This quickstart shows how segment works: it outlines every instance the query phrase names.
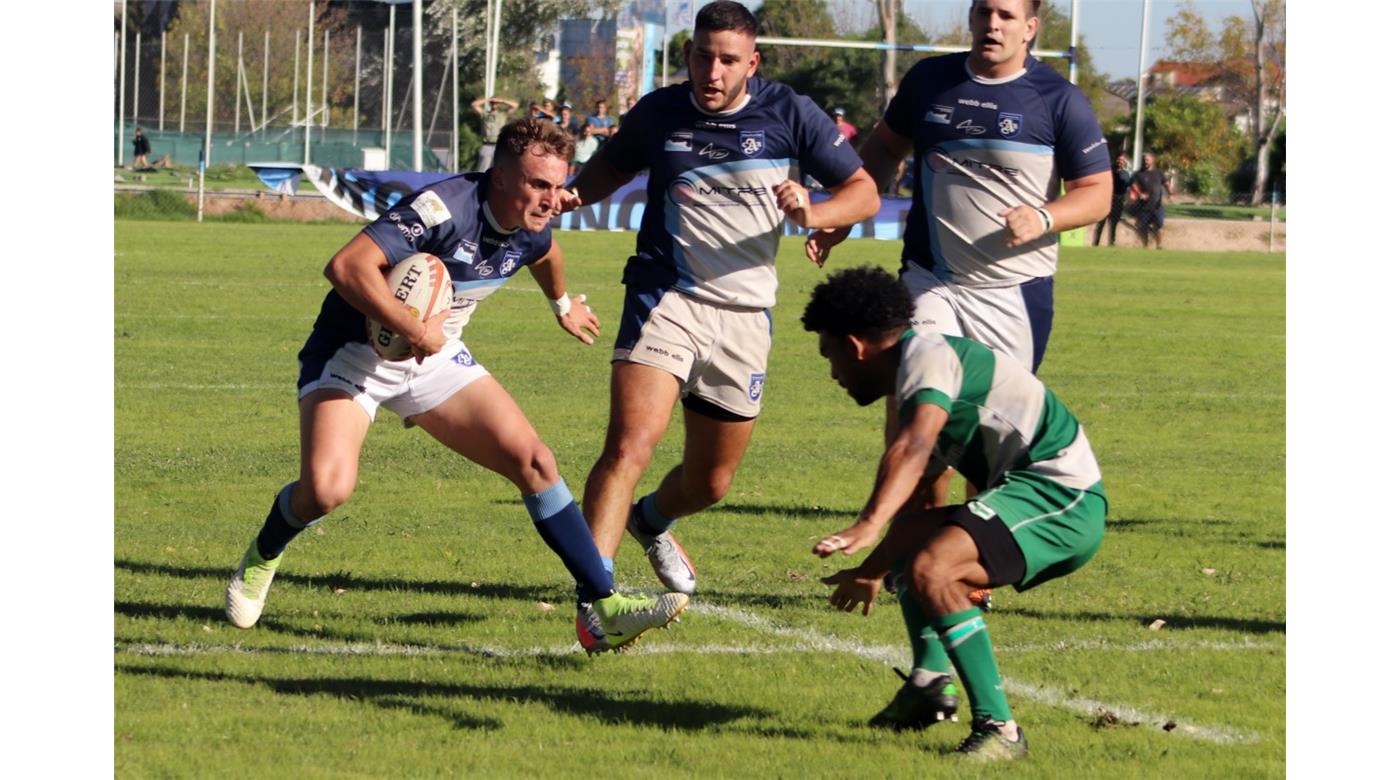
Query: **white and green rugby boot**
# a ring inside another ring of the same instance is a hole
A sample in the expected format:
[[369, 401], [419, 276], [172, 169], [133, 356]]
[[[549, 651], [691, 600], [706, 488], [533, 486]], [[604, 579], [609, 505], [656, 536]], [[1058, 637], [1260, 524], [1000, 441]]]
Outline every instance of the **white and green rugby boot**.
[[270, 560], [264, 560], [259, 553], [256, 538], [249, 547], [229, 583], [226, 592], [225, 613], [230, 623], [239, 628], [251, 628], [258, 620], [264, 608], [268, 592], [278, 566], [284, 555], [280, 555]]
[[[581, 642], [590, 654], [605, 651], [621, 651], [635, 643], [644, 632], [656, 628], [664, 628], [677, 619], [689, 603], [688, 594], [673, 592], [655, 598], [643, 596], [629, 596], [616, 593], [592, 603], [590, 611], [597, 621], [596, 626], [601, 628], [604, 642], [585, 643], [583, 635], [586, 622], [585, 609], [580, 607], [580, 615], [576, 620]], [[592, 631], [589, 638], [596, 638]]]

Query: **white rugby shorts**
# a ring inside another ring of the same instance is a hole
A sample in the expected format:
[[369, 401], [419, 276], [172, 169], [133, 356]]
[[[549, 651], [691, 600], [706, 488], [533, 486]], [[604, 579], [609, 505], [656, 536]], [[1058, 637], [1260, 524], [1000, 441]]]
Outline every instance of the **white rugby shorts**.
[[367, 343], [351, 342], [339, 348], [312, 379], [299, 387], [298, 400], [317, 390], [338, 390], [349, 396], [360, 405], [373, 421], [379, 406], [385, 406], [406, 420], [412, 416], [431, 410], [471, 383], [490, 373], [474, 359], [460, 339], [449, 339], [441, 350], [419, 364], [412, 359], [390, 361], [380, 358]]

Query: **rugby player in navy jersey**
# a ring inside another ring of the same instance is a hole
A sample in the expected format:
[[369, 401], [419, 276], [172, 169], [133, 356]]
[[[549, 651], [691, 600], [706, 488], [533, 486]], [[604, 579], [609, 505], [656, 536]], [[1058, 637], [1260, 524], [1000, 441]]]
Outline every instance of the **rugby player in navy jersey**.
[[[879, 211], [878, 193], [855, 152], [819, 106], [789, 88], [754, 77], [761, 58], [755, 47], [756, 23], [752, 14], [738, 3], [721, 0], [705, 6], [697, 13], [693, 40], [684, 45], [690, 81], [651, 92], [636, 103], [613, 138], [588, 163], [560, 201], [565, 211], [606, 198], [640, 171], [648, 168], [647, 202], [635, 250], [624, 271], [626, 295], [613, 358], [610, 419], [604, 447], [585, 488], [584, 511], [606, 565], [612, 563], [625, 528], [641, 543], [667, 590], [691, 593], [696, 585], [695, 570], [670, 530], [676, 519], [703, 510], [724, 498], [748, 445], [760, 407], [771, 340], [770, 308], [776, 303], [777, 278], [774, 261], [785, 218], [805, 228], [833, 228], [865, 220]], [[685, 442], [682, 462], [663, 477], [658, 488], [634, 503], [634, 492], [679, 398], [684, 408]], [[800, 180], [804, 174], [814, 177], [833, 193], [829, 200], [815, 205]], [[580, 610], [581, 642], [591, 615]]]
[[[299, 358], [301, 369], [298, 381], [301, 440], [301, 475], [279, 492], [258, 535], [249, 546], [226, 590], [226, 615], [235, 626], [248, 629], [258, 620], [287, 542], [349, 499], [355, 485], [361, 447], [379, 406], [385, 406], [462, 456], [509, 479], [520, 491], [535, 529], [565, 565], [604, 628], [602, 639], [585, 647], [591, 651], [619, 648], [676, 617], [689, 600], [682, 593], [637, 598], [616, 593], [577, 503], [560, 475], [553, 456], [509, 394], [470, 353], [459, 335], [478, 304], [522, 268], [527, 268], [546, 295], [563, 330], [588, 345], [598, 333], [598, 320], [581, 296], [571, 299], [566, 292], [563, 254], [549, 231], [573, 152], [574, 140], [549, 120], [519, 120], [506, 125], [499, 136], [493, 168], [438, 182], [402, 199], [337, 252], [324, 270], [332, 285]], [[448, 267], [455, 293], [449, 310], [422, 323], [391, 296], [384, 277], [388, 267], [421, 251], [438, 256]], [[393, 361], [380, 358], [367, 342], [367, 315], [405, 337], [412, 343], [412, 357]]]
[[[1038, 32], [1040, 0], [972, 0], [969, 11], [972, 51], [924, 59], [907, 71], [893, 100], [861, 149], [863, 164], [882, 189], [892, 181], [900, 162], [912, 153], [915, 160], [914, 195], [904, 236], [901, 278], [915, 300], [913, 326], [918, 330], [970, 338], [1007, 355], [1032, 372], [1038, 368], [1048, 343], [1053, 311], [1053, 282], [1058, 250], [1058, 232], [1095, 223], [1108, 213], [1113, 195], [1108, 147], [1088, 99], [1073, 85], [1028, 52]], [[900, 729], [928, 726], [937, 714], [921, 688], [949, 678], [949, 661], [931, 624], [920, 613], [910, 592], [900, 583], [898, 590], [914, 652], [913, 672], [889, 706], [875, 716], [871, 725]], [[814, 232], [808, 251], [823, 259], [848, 233], [847, 229]], [[928, 479], [918, 494], [934, 506], [946, 506], [949, 470], [939, 480]], [[892, 403], [887, 405], [886, 442], [891, 442], [899, 423]], [[979, 490], [970, 483], [965, 495], [972, 497]]]

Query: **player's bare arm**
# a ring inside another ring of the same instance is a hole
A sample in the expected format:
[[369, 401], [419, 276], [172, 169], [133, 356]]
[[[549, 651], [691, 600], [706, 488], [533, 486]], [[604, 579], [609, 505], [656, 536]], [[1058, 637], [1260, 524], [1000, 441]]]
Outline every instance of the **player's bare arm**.
[[792, 220], [800, 226], [813, 229], [823, 229], [849, 226], [874, 216], [878, 212], [880, 203], [878, 193], [868, 173], [862, 168], [855, 171], [848, 179], [830, 188], [831, 197], [820, 203], [813, 203], [807, 190], [799, 182], [788, 180], [774, 186], [779, 208]]
[[369, 317], [408, 339], [418, 359], [434, 354], [441, 349], [446, 340], [441, 327], [450, 314], [450, 309], [424, 322], [420, 321], [401, 303], [392, 297], [385, 280], [385, 271], [389, 266], [388, 260], [379, 247], [368, 235], [360, 233], [335, 254], [325, 268], [324, 273], [335, 289], [349, 304]]
[[[893, 182], [900, 164], [912, 150], [912, 140], [895, 132], [881, 122], [876, 124], [860, 151], [864, 172], [874, 188], [875, 202], [875, 214], [879, 207], [879, 193], [888, 188]], [[823, 266], [832, 249], [848, 237], [851, 224], [867, 219], [869, 215], [841, 226], [821, 228], [809, 235], [806, 245], [807, 257], [819, 266]]]
[[876, 543], [885, 527], [914, 494], [926, 469], [938, 435], [947, 419], [947, 412], [934, 404], [917, 404], [911, 418], [901, 429], [882, 457], [871, 497], [853, 525], [843, 530], [825, 537], [814, 546], [813, 553], [824, 558], [838, 551], [851, 555]]
[[998, 215], [1007, 220], [1006, 234], [1007, 246], [1013, 248], [1034, 240], [1050, 230], [1064, 231], [1099, 222], [1108, 215], [1112, 200], [1112, 171], [1105, 171], [1084, 177], [1063, 182], [1065, 194], [1042, 207], [1049, 217], [1050, 226], [1037, 208], [1023, 205], [1001, 211]]
[[585, 165], [583, 169], [560, 195], [557, 208], [560, 213], [565, 213], [586, 205], [605, 199], [633, 178], [635, 174], [620, 171], [608, 161], [604, 154], [595, 154]]
[[591, 345], [599, 333], [599, 321], [590, 306], [586, 304], [586, 295], [581, 294], [570, 298], [567, 293], [562, 250], [556, 241], [552, 241], [550, 250], [539, 260], [528, 266], [529, 271], [555, 309], [560, 326], [567, 332], [585, 344]]

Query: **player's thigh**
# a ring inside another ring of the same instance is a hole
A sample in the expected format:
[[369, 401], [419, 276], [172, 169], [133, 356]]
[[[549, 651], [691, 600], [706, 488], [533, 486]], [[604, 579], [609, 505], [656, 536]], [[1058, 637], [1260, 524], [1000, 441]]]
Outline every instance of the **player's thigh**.
[[412, 417], [412, 422], [449, 448], [473, 462], [505, 476], [522, 488], [536, 492], [548, 487], [559, 477], [553, 458], [523, 412], [505, 389], [492, 377], [488, 375], [473, 381], [433, 408]]
[[341, 503], [353, 488], [358, 473], [358, 461], [368, 429], [372, 421], [362, 404], [343, 392], [331, 388], [311, 391], [299, 400], [301, 480], [313, 489], [322, 500], [332, 497], [320, 494], [329, 493], [339, 494], [331, 503]]
[[1047, 345], [1053, 309], [1053, 279], [1046, 277], [1024, 285], [994, 288], [977, 288], [959, 287], [957, 291], [958, 309], [966, 337], [1011, 357], [1028, 370], [1034, 371]]
[[932, 332], [946, 335], [961, 336], [965, 335], [958, 313], [956, 299], [953, 288], [937, 278], [930, 272], [918, 266], [911, 266], [902, 273], [900, 278], [909, 292], [914, 305], [914, 311], [910, 325], [920, 332]]
[[667, 429], [672, 411], [680, 392], [680, 382], [674, 374], [651, 365], [624, 360], [617, 360], [612, 364], [610, 394], [610, 413], [605, 446], [608, 452], [618, 456], [637, 456], [647, 459]]
[[684, 411], [686, 432], [683, 456], [683, 472], [686, 482], [695, 488], [708, 489], [722, 497], [743, 459], [752, 436], [756, 420], [751, 418], [746, 420], [719, 419], [688, 408]]

